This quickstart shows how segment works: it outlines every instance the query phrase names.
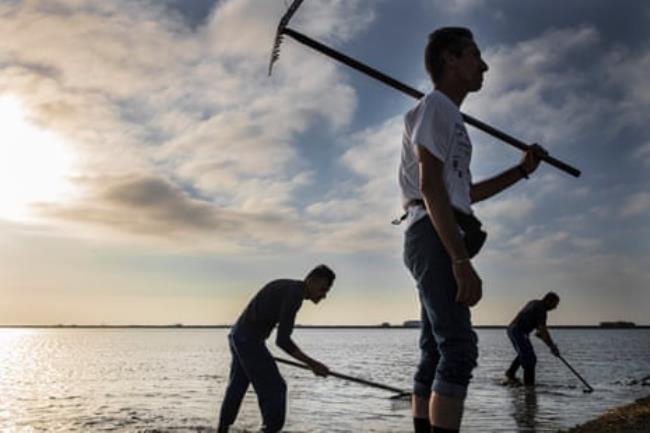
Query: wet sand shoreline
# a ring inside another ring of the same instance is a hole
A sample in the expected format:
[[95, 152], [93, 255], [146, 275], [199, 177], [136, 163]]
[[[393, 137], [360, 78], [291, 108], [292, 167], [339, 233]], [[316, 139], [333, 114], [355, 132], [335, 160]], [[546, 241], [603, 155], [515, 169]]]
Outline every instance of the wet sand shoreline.
[[645, 433], [650, 432], [650, 395], [637, 400], [633, 403], [623, 406], [610, 409], [606, 413], [595, 419], [574, 427], [567, 430], [561, 430], [557, 433]]

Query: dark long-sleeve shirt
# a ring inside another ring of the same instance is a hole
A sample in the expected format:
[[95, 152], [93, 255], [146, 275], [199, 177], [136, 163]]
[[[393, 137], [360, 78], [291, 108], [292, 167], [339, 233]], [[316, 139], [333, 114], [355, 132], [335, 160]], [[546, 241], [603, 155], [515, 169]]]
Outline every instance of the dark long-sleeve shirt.
[[532, 300], [526, 304], [509, 325], [510, 328], [518, 330], [526, 334], [528, 334], [537, 328], [543, 325], [545, 326], [547, 321], [547, 310], [542, 300]]
[[292, 352], [297, 347], [290, 337], [294, 327], [295, 317], [302, 304], [304, 296], [304, 282], [299, 280], [281, 279], [269, 282], [256, 294], [242, 313], [235, 324], [232, 332], [235, 334], [262, 341], [267, 339], [277, 324], [276, 344], [288, 353]]

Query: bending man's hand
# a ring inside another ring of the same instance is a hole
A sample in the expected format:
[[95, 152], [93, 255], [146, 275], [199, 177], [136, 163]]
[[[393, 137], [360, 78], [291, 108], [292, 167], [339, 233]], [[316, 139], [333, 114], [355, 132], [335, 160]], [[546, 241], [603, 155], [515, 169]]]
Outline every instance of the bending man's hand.
[[560, 353], [559, 348], [554, 344], [553, 343], [550, 347], [551, 352], [554, 356], [559, 357]]
[[454, 275], [457, 285], [457, 289], [456, 302], [471, 307], [477, 304], [482, 297], [482, 282], [469, 260], [455, 262], [452, 266]]
[[325, 377], [329, 375], [329, 368], [325, 365], [317, 361], [312, 361], [309, 366], [315, 375], [323, 377]]

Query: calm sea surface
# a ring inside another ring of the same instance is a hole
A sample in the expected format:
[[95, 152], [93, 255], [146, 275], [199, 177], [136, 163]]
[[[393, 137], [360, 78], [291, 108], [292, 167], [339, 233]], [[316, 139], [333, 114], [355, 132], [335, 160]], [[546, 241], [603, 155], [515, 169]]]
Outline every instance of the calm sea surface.
[[[216, 417], [226, 382], [230, 358], [226, 338], [227, 330], [196, 329], [0, 329], [0, 432], [206, 432], [216, 428]], [[534, 392], [500, 386], [499, 380], [514, 354], [503, 330], [479, 330], [480, 363], [468, 396], [463, 424], [463, 432], [552, 432], [590, 419], [609, 407], [623, 404], [650, 393], [650, 388], [637, 382], [650, 374], [650, 330], [555, 330], [553, 334], [565, 357], [596, 390], [591, 394], [583, 394], [581, 384], [560, 361], [551, 356], [541, 342], [534, 341], [538, 355], [538, 390]], [[289, 386], [288, 415], [285, 431], [295, 433], [410, 432], [412, 423], [407, 403], [389, 399], [391, 393], [332, 378], [317, 378], [309, 372], [289, 366], [279, 366]], [[334, 371], [409, 389], [417, 355], [417, 330], [403, 329], [326, 330], [321, 329], [299, 329], [294, 332], [295, 339], [306, 352], [323, 361]], [[244, 401], [235, 431], [255, 431], [261, 424], [254, 393], [249, 392]], [[272, 348], [277, 355], [285, 355]]]

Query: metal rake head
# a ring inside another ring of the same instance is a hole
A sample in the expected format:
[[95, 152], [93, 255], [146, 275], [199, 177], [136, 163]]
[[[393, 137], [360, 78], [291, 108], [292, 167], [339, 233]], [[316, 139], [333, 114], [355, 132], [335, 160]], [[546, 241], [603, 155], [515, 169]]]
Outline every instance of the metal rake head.
[[283, 39], [283, 35], [284, 31], [293, 15], [304, 0], [294, 0], [287, 10], [287, 11], [281, 19], [277, 28], [271, 55], [268, 71], [268, 75], [270, 76], [272, 72], [272, 68], [274, 63], [279, 59], [280, 50], [280, 46]]

